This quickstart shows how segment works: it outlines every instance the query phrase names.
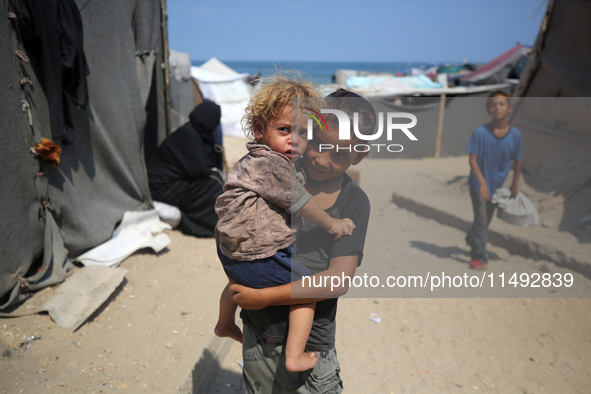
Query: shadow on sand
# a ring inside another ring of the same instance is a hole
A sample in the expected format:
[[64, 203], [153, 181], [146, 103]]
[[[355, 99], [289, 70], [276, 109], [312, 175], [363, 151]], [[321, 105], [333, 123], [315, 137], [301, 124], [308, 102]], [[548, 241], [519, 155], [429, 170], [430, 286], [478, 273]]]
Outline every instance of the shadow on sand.
[[209, 393], [225, 393], [229, 394], [245, 392], [244, 382], [241, 374], [223, 368], [221, 362], [227, 354], [232, 343], [232, 340], [222, 340], [215, 337], [208, 347], [204, 349], [199, 361], [195, 364], [190, 377], [184, 385], [179, 389], [178, 393], [208, 394]]
[[[450, 258], [467, 265], [470, 261], [470, 253], [456, 246], [443, 247], [421, 241], [411, 241], [411, 246], [433, 255], [440, 258]], [[491, 252], [488, 252], [489, 261], [494, 260], [499, 260], [499, 257], [495, 254]]]

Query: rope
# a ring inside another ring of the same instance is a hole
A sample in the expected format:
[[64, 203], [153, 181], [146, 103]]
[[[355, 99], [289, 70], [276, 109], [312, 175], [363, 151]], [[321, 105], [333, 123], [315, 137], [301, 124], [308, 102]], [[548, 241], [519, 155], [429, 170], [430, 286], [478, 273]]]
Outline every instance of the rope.
[[20, 287], [24, 288], [29, 286], [29, 283], [26, 278], [22, 277], [19, 276], [18, 279]]
[[23, 113], [24, 112], [27, 111], [29, 120], [29, 126], [33, 126], [32, 114], [31, 113], [30, 107], [27, 101], [23, 99], [22, 101], [21, 99]]
[[21, 86], [28, 85], [30, 86], [34, 84], [33, 83], [29, 78], [25, 77], [20, 80], [20, 82]]
[[[43, 219], [45, 220], [46, 216], [45, 215], [45, 210], [47, 209], [53, 212], [54, 211], [54, 207], [50, 204], [48, 196], [47, 199], [39, 200], [38, 199], [38, 203], [40, 208], [40, 213]], [[44, 176], [44, 172], [40, 172], [36, 174], [39, 178], [41, 182], [41, 183], [46, 196], [47, 194], [47, 189], [43, 176]]]
[[29, 59], [25, 53], [19, 50], [17, 50], [16, 52], [15, 50], [15, 55], [22, 61], [26, 63], [29, 63]]

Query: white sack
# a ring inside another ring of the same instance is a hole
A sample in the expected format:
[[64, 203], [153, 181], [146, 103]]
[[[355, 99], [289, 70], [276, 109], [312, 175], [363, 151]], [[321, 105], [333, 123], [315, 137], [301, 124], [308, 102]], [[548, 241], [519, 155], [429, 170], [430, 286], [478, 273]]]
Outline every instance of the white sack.
[[512, 199], [510, 189], [502, 188], [496, 191], [491, 200], [494, 203], [498, 205], [497, 217], [502, 220], [511, 224], [527, 227], [539, 224], [539, 218], [537, 210], [533, 203], [521, 192]]

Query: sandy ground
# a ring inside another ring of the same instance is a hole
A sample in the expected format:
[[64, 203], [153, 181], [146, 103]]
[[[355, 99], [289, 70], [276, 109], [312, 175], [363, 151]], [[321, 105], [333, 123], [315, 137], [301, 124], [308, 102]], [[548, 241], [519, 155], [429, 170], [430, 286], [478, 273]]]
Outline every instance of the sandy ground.
[[[500, 247], [490, 246], [491, 262], [487, 273], [497, 277], [503, 273], [572, 275], [574, 286], [536, 289], [532, 297], [522, 298], [510, 289], [466, 289], [449, 298], [440, 298], [440, 293], [426, 294], [410, 287], [395, 291], [389, 288], [355, 289], [339, 302], [337, 344], [346, 393], [587, 393], [591, 384], [589, 366], [591, 362], [591, 279], [551, 263], [511, 254]], [[225, 283], [225, 277], [217, 260], [212, 240], [185, 236], [175, 231], [168, 231], [172, 244], [158, 255], [148, 252], [136, 253], [121, 264], [128, 272], [125, 282], [94, 316], [75, 332], [57, 326], [46, 314], [0, 320], [0, 391], [10, 393], [114, 392], [145, 393], [176, 393], [202, 378], [209, 382], [201, 392], [237, 393], [242, 391], [240, 346], [232, 344], [228, 355], [218, 364], [214, 361], [206, 376], [200, 376], [200, 364], [219, 341], [213, 340], [212, 329], [217, 317], [218, 296]], [[387, 172], [400, 173], [400, 166], [425, 165], [424, 171], [434, 173], [446, 166], [460, 166], [459, 160], [420, 161], [401, 161], [386, 165], [383, 160], [367, 160], [360, 164], [361, 185], [371, 198], [372, 212], [364, 260], [357, 273], [381, 278], [443, 272], [451, 276], [476, 275], [467, 266], [469, 258], [462, 231], [416, 215], [390, 202], [393, 189], [401, 186], [403, 179], [390, 179]], [[556, 239], [586, 250], [587, 245], [555, 229]], [[229, 160], [242, 152], [241, 144], [229, 145]], [[27, 344], [24, 339], [31, 336], [41, 337]]]

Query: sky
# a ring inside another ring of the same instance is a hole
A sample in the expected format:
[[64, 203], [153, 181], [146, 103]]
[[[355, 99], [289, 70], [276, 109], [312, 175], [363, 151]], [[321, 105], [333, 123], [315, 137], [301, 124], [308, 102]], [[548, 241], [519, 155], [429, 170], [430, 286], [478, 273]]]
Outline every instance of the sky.
[[343, 61], [366, 62], [488, 62], [520, 42], [525, 45], [534, 45], [546, 8], [548, 0], [372, 0], [359, 1], [343, 0], [288, 1], [274, 0], [167, 0], [169, 44], [171, 49], [190, 54], [191, 60], [205, 60], [216, 56], [219, 60], [266, 61]]

